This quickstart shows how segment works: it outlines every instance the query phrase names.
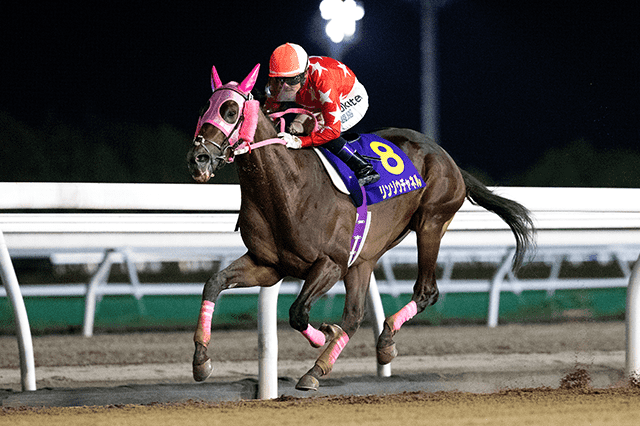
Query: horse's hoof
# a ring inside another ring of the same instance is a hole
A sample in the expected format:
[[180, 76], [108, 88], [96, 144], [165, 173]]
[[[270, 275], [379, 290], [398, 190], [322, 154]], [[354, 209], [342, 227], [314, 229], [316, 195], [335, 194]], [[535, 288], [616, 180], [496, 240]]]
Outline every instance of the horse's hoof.
[[197, 365], [193, 363], [193, 376], [196, 382], [201, 382], [207, 379], [211, 374], [213, 370], [213, 367], [211, 359], [206, 359], [205, 363]]
[[295, 387], [297, 390], [306, 391], [317, 391], [319, 387], [319, 383], [318, 379], [311, 375], [306, 374], [299, 380]]
[[321, 331], [325, 334], [326, 338], [327, 341], [331, 341], [335, 339], [341, 334], [342, 330], [342, 328], [336, 324], [331, 324], [323, 323], [320, 327], [320, 331]]
[[395, 343], [390, 346], [385, 347], [381, 348], [377, 348], [377, 358], [378, 364], [383, 365], [389, 364], [398, 354]]

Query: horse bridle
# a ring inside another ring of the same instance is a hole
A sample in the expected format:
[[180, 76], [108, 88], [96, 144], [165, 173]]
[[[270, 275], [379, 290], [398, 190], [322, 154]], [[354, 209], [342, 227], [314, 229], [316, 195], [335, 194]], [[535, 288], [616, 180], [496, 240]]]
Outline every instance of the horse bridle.
[[[227, 155], [227, 150], [233, 150], [229, 142], [229, 138], [225, 136], [225, 138], [221, 145], [216, 142], [205, 138], [201, 135], [197, 135], [194, 139], [193, 143], [195, 147], [201, 146], [213, 160], [220, 160], [219, 165], [223, 162], [228, 164], [233, 162], [233, 158], [231, 155]], [[219, 150], [220, 154], [215, 156], [211, 151], [206, 145], [207, 143], [212, 145]]]

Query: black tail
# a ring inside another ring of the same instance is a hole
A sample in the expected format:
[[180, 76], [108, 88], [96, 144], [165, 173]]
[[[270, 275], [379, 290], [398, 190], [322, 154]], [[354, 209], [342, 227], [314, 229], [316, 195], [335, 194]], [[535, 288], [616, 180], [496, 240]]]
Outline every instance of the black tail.
[[497, 195], [488, 189], [484, 184], [464, 170], [460, 170], [462, 174], [466, 188], [466, 196], [469, 201], [486, 209], [498, 215], [511, 228], [516, 240], [516, 251], [513, 259], [512, 270], [517, 271], [522, 265], [525, 255], [528, 250], [533, 249], [535, 245], [534, 241], [535, 229], [528, 209], [516, 202]]

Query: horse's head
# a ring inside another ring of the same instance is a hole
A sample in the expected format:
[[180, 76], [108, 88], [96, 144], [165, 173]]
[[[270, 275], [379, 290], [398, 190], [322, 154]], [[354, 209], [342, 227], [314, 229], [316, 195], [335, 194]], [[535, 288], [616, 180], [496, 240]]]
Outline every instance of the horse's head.
[[206, 182], [212, 177], [216, 171], [227, 163], [233, 161], [234, 147], [241, 140], [248, 142], [252, 141], [257, 125], [259, 105], [258, 101], [253, 99], [251, 93], [257, 78], [260, 64], [257, 64], [249, 74], [241, 83], [231, 82], [223, 85], [215, 67], [212, 68], [211, 82], [213, 93], [207, 104], [201, 111], [194, 138], [193, 145], [186, 156], [190, 173], [195, 180], [202, 183]]

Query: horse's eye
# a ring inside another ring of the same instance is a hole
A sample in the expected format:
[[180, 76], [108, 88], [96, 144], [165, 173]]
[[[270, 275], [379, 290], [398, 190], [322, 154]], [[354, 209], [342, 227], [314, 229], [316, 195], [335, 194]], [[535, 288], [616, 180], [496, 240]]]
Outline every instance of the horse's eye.
[[239, 110], [239, 106], [236, 102], [232, 100], [227, 100], [229, 101], [224, 102], [220, 108], [220, 114], [225, 121], [233, 125], [237, 120]]

